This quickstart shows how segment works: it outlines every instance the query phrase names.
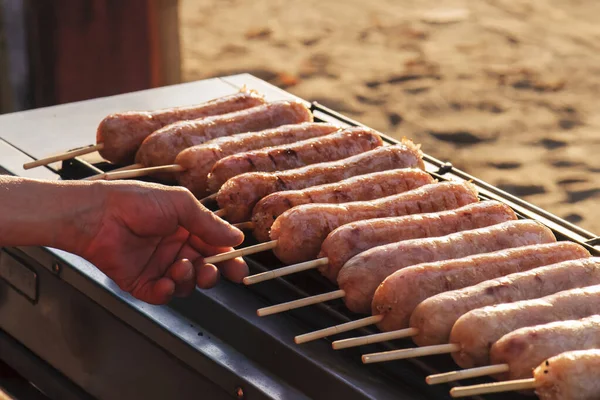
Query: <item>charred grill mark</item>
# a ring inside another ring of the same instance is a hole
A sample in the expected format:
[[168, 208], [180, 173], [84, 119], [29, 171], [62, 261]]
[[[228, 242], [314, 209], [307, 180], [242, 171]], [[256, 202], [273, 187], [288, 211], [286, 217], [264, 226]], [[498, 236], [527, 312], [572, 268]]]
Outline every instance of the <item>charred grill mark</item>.
[[287, 187], [287, 185], [280, 176], [276, 176], [276, 184], [277, 188], [279, 191], [288, 190]]
[[285, 154], [292, 157], [298, 158], [297, 152], [294, 150], [290, 148], [286, 148], [284, 151], [284, 155]]
[[272, 164], [273, 169], [276, 170], [278, 169], [277, 163], [274, 157], [271, 152], [268, 152], [267, 155], [270, 160]]
[[253, 170], [256, 170], [256, 166], [253, 161], [251, 156], [247, 156], [245, 157], [247, 162], [250, 166], [251, 166]]
[[214, 160], [219, 160], [222, 156], [222, 150], [218, 147], [209, 147], [211, 150], [213, 157]]

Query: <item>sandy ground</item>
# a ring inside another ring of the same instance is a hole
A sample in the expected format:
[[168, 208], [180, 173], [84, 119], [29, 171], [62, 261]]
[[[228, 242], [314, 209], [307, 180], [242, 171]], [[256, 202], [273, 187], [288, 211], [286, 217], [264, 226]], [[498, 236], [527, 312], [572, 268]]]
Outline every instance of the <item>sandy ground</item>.
[[600, 111], [598, 106], [600, 83], [600, 2], [589, 0], [466, 0], [462, 1], [358, 0], [181, 0], [182, 45], [185, 81], [240, 72], [250, 72], [308, 100], [316, 100], [394, 137], [408, 137], [421, 144], [425, 152], [439, 158], [596, 233], [600, 233]]

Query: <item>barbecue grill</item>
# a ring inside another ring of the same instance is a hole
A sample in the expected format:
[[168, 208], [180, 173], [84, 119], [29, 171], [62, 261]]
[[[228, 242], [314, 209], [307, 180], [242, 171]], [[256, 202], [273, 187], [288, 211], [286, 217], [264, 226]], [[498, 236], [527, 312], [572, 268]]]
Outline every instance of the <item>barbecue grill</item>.
[[[448, 355], [368, 365], [361, 364], [360, 354], [413, 346], [407, 339], [340, 351], [331, 350], [331, 338], [300, 345], [293, 344], [293, 336], [356, 319], [339, 300], [261, 318], [255, 315], [257, 308], [333, 290], [334, 286], [314, 270], [250, 286], [238, 285], [223, 281], [213, 290], [197, 291], [189, 298], [175, 300], [167, 306], [153, 306], [140, 302], [122, 291], [91, 264], [76, 256], [50, 247], [3, 248], [0, 255], [0, 359], [31, 384], [27, 390], [0, 383], [18, 398], [104, 399], [397, 399], [407, 400], [448, 398], [449, 385], [428, 386], [424, 379], [427, 374], [449, 371], [455, 368]], [[244, 86], [266, 95], [268, 100], [300, 99], [247, 73], [0, 116], [0, 173], [48, 179], [78, 179], [109, 170], [112, 166], [96, 155], [88, 155], [37, 169], [23, 170], [23, 163], [51, 154], [95, 143], [96, 124], [111, 112], [164, 108], [197, 103], [236, 92]], [[479, 188], [482, 198], [500, 200], [511, 206], [520, 217], [538, 220], [552, 229], [559, 240], [571, 240], [585, 246], [596, 256], [600, 253], [594, 246], [600, 242], [593, 234], [454, 168], [452, 164], [424, 155], [427, 171], [439, 179], [471, 180]], [[306, 102], [318, 120], [351, 126], [359, 123], [319, 104]], [[281, 266], [269, 252], [247, 257], [252, 274]], [[488, 395], [485, 399], [519, 398], [519, 394]], [[355, 331], [339, 335], [335, 339], [356, 336]], [[363, 334], [376, 332], [373, 328], [362, 328]], [[381, 135], [387, 143], [396, 143], [394, 139]], [[250, 236], [245, 245], [254, 244]]]

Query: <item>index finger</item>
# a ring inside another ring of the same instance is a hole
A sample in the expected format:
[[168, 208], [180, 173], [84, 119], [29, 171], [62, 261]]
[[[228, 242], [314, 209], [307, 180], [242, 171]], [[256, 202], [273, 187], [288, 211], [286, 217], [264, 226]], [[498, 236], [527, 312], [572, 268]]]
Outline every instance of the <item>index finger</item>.
[[193, 235], [198, 237], [208, 244], [219, 247], [233, 247], [242, 243], [244, 239], [244, 235], [241, 230], [234, 227], [216, 215], [204, 206], [187, 190], [181, 202], [177, 202], [177, 208], [179, 224], [186, 229]]

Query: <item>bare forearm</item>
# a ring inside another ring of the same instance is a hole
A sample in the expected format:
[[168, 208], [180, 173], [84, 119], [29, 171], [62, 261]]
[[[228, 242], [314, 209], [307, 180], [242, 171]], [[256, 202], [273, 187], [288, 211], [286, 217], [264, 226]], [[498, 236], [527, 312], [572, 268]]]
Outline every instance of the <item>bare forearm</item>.
[[78, 235], [82, 235], [81, 226], [85, 227], [85, 220], [91, 212], [97, 212], [101, 196], [94, 196], [98, 186], [88, 182], [64, 182], [35, 180], [17, 177], [0, 176], [0, 246], [16, 246], [39, 245], [54, 247], [71, 251]]

